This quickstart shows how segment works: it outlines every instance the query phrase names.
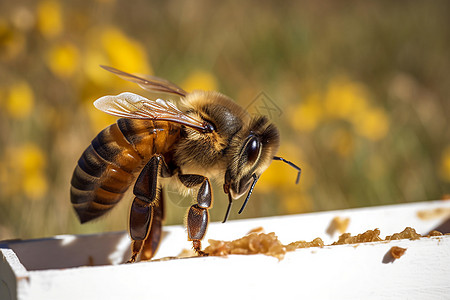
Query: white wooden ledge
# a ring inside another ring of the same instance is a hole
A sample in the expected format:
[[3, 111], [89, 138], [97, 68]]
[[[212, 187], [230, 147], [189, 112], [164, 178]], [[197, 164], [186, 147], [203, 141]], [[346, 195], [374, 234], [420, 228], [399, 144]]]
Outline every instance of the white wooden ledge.
[[[283, 260], [263, 255], [216, 257], [200, 257], [125, 264], [120, 264], [129, 257], [129, 239], [126, 232], [114, 232], [105, 234], [76, 236], [66, 235], [45, 239], [21, 241], [0, 242], [0, 299], [150, 299], [240, 299], [249, 298], [279, 299], [286, 297], [313, 299], [450, 299], [450, 235], [418, 239], [301, 249], [287, 253]], [[407, 226], [415, 228], [418, 233], [425, 234], [436, 228], [449, 232], [450, 200], [417, 203], [256, 219], [211, 224], [206, 238], [229, 240], [241, 237], [254, 228], [262, 226], [266, 232], [275, 232], [284, 244], [299, 240], [311, 240], [320, 236], [326, 244], [336, 241], [339, 233], [329, 237], [326, 231], [332, 219], [337, 216], [351, 218], [347, 231], [354, 234], [377, 228], [381, 229], [381, 237], [402, 231]], [[192, 245], [186, 240], [185, 229], [181, 226], [167, 226], [157, 258], [175, 256]], [[387, 254], [393, 245], [408, 249], [405, 254], [397, 260], [388, 259]]]

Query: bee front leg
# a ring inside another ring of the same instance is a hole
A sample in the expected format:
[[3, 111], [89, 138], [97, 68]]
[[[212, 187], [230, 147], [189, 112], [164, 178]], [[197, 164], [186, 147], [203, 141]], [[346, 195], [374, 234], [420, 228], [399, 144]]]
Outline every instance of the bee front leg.
[[209, 215], [208, 210], [212, 205], [212, 198], [211, 185], [209, 179], [201, 175], [189, 174], [179, 174], [179, 178], [182, 184], [189, 188], [191, 188], [200, 185], [200, 187], [197, 196], [197, 203], [191, 206], [188, 212], [187, 223], [188, 239], [193, 242], [193, 249], [201, 256], [208, 255], [201, 250], [201, 241], [205, 235], [209, 220]]
[[170, 177], [172, 173], [166, 164], [163, 157], [156, 153], [149, 161], [143, 169], [137, 179], [133, 191], [135, 197], [130, 210], [129, 230], [132, 241], [131, 249], [133, 254], [128, 262], [135, 262], [139, 254], [145, 249], [141, 259], [150, 259], [154, 254], [159, 243], [161, 234], [161, 223], [163, 216], [163, 201], [160, 187], [158, 181], [159, 176], [166, 177]]

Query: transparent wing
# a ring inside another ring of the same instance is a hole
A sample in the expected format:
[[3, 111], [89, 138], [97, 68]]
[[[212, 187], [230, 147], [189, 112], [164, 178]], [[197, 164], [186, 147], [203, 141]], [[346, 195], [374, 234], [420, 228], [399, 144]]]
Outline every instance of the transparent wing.
[[133, 93], [127, 92], [114, 96], [105, 96], [98, 99], [94, 102], [94, 106], [98, 109], [102, 111], [115, 116], [134, 119], [155, 120], [162, 120], [182, 124], [192, 128], [201, 132], [209, 131], [208, 124], [202, 121], [185, 114], [181, 111], [173, 104], [164, 100], [160, 99], [153, 101]]
[[123, 79], [132, 82], [137, 83], [141, 87], [146, 90], [157, 92], [167, 93], [174, 94], [184, 97], [186, 96], [187, 92], [175, 84], [167, 80], [158, 77], [146, 75], [139, 75], [127, 73], [112, 67], [106, 66], [101, 65], [101, 67], [108, 71], [113, 73]]

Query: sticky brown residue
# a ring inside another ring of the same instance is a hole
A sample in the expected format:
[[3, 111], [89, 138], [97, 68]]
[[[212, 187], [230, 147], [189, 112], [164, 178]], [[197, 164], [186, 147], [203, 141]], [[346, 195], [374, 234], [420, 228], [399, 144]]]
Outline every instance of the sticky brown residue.
[[279, 241], [274, 232], [266, 234], [264, 233], [252, 233], [236, 240], [230, 241], [209, 240], [210, 245], [203, 251], [212, 256], [226, 256], [230, 254], [259, 254], [259, 253], [275, 257], [280, 260], [283, 259], [286, 252], [285, 246]]
[[441, 236], [444, 234], [436, 230], [433, 230], [429, 232], [427, 236], [428, 237], [437, 236]]
[[404, 255], [407, 249], [406, 248], [402, 248], [397, 246], [393, 246], [390, 250], [390, 252], [391, 256], [395, 259], [399, 259], [400, 257]]
[[286, 251], [293, 251], [297, 249], [303, 248], [318, 247], [324, 247], [324, 243], [322, 239], [318, 237], [319, 238], [315, 238], [313, 241], [309, 242], [303, 241], [299, 241], [293, 242], [287, 245], [286, 246]]
[[[279, 241], [277, 236], [272, 232], [267, 234], [258, 232], [263, 231], [262, 226], [258, 228], [251, 230], [249, 234], [241, 238], [231, 241], [209, 240], [210, 245], [203, 251], [212, 256], [227, 256], [231, 254], [240, 254], [244, 255], [255, 254], [263, 254], [275, 257], [282, 260], [287, 252], [302, 248], [321, 247], [326, 246], [321, 238], [316, 238], [310, 242], [302, 240], [294, 242], [284, 245]], [[406, 227], [402, 232], [388, 236], [383, 240], [380, 236], [380, 229], [368, 230], [361, 234], [353, 236], [349, 233], [345, 233], [340, 236], [337, 241], [328, 246], [348, 244], [355, 244], [355, 246], [360, 243], [385, 241], [405, 239], [414, 240], [423, 237], [410, 227]], [[405, 254], [406, 249], [395, 246], [389, 250], [383, 262], [391, 262]], [[438, 236], [443, 234], [437, 231], [432, 231], [425, 237]]]
[[375, 229], [373, 230], [368, 230], [364, 233], [353, 236], [352, 237], [350, 233], [346, 233], [342, 234], [336, 242], [332, 243], [332, 245], [354, 244], [356, 243], [371, 242], [381, 241], [383, 240], [379, 237], [380, 233], [380, 229]]
[[420, 234], [416, 233], [415, 229], [410, 227], [406, 227], [402, 232], [398, 233], [396, 233], [390, 236], [386, 236], [385, 240], [394, 240], [407, 239], [414, 240], [418, 239], [422, 237]]
[[300, 248], [323, 247], [324, 243], [321, 238], [317, 238], [310, 242], [302, 241], [293, 242], [287, 245], [283, 245], [278, 239], [278, 237], [272, 232], [267, 234], [263, 233], [251, 233], [239, 239], [232, 241], [227, 241], [209, 240], [210, 245], [204, 251], [210, 255], [215, 256], [226, 256], [232, 254], [263, 254], [275, 257], [281, 260], [284, 258], [286, 252], [295, 250]]

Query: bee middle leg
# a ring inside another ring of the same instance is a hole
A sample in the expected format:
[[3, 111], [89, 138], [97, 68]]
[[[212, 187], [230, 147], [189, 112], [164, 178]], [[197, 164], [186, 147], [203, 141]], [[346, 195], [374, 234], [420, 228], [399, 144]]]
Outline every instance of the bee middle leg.
[[209, 179], [201, 175], [191, 174], [179, 174], [178, 176], [182, 184], [189, 188], [201, 185], [197, 194], [197, 203], [191, 206], [188, 212], [187, 223], [188, 239], [193, 242], [193, 247], [199, 256], [206, 256], [207, 254], [201, 250], [201, 242], [206, 232], [207, 226], [209, 222], [209, 216], [208, 209], [211, 208], [213, 199], [212, 196], [211, 185]]
[[153, 256], [159, 244], [161, 233], [161, 224], [163, 217], [163, 201], [161, 189], [158, 182], [159, 176], [166, 177], [170, 177], [172, 173], [165, 162], [163, 157], [159, 154], [155, 154], [144, 167], [136, 181], [133, 192], [135, 196], [130, 211], [129, 230], [132, 241], [131, 249], [133, 254], [128, 262], [135, 262], [138, 256], [142, 251], [141, 259], [148, 260]]
[[153, 207], [152, 215], [152, 219], [150, 227], [150, 231], [147, 237], [144, 242], [141, 252], [141, 260], [149, 260], [153, 257], [156, 252], [160, 242], [162, 233], [162, 222], [164, 218], [164, 201], [163, 196], [164, 194], [162, 190], [161, 190], [157, 199], [158, 203]]

